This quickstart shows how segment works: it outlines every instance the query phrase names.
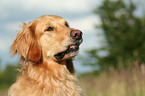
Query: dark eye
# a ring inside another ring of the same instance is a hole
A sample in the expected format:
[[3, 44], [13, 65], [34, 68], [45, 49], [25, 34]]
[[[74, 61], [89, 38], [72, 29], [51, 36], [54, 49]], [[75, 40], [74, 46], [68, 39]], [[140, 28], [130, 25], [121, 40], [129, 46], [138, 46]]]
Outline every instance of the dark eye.
[[49, 27], [44, 31], [53, 31], [54, 29], [54, 27]]
[[68, 23], [66, 22], [65, 21], [65, 26], [68, 27], [69, 27]]

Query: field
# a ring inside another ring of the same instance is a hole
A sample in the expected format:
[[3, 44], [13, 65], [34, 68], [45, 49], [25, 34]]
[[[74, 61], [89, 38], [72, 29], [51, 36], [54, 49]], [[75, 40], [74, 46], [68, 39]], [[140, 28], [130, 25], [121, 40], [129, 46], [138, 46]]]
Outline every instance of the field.
[[137, 65], [132, 68], [124, 69], [126, 68], [121, 68], [120, 71], [116, 71], [113, 69], [108, 73], [104, 72], [102, 73], [98, 76], [91, 75], [87, 75], [81, 78], [81, 82], [84, 88], [86, 96], [145, 96], [145, 66], [143, 65], [139, 67]]
[[[90, 74], [86, 74], [82, 76], [80, 76], [80, 80], [85, 92], [86, 96], [145, 96], [145, 65], [140, 66], [140, 67], [137, 65], [131, 68], [126, 69], [124, 68], [120, 68], [120, 70], [118, 71], [111, 69], [111, 71], [107, 73], [108, 72], [103, 72], [99, 75], [98, 76]], [[7, 96], [7, 90], [5, 89], [0, 91], [0, 96]]]

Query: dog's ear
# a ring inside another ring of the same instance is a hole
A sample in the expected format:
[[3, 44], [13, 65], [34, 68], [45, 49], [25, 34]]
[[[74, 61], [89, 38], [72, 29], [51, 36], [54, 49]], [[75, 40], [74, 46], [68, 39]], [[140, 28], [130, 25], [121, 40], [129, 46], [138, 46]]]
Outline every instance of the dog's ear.
[[36, 62], [40, 61], [41, 57], [42, 57], [41, 48], [37, 41], [34, 40], [31, 44], [29, 48], [28, 55], [28, 59], [32, 61]]
[[40, 60], [42, 56], [41, 48], [39, 44], [38, 43], [37, 38], [35, 33], [37, 22], [32, 22], [32, 23], [29, 28], [31, 35], [33, 39], [30, 45], [28, 53], [28, 59], [33, 61], [36, 62], [40, 61]]
[[23, 25], [23, 29], [17, 34], [16, 38], [13, 43], [11, 47], [12, 52], [12, 56], [17, 53], [18, 53], [26, 59], [36, 62], [40, 61], [42, 55], [41, 52], [41, 48], [39, 44], [38, 43], [35, 33], [36, 24], [33, 24], [29, 25], [25, 23]]

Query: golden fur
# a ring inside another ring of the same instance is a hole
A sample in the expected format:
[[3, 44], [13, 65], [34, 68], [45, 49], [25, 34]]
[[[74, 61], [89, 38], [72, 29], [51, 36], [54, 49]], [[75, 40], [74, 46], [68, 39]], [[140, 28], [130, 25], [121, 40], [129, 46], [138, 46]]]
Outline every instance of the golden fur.
[[[8, 96], [82, 96], [82, 90], [75, 75], [72, 60], [73, 57], [77, 55], [78, 51], [74, 52], [70, 54], [66, 54], [63, 59], [59, 60], [54, 59], [54, 54], [56, 54], [65, 50], [66, 50], [68, 45], [71, 45], [74, 40], [70, 37], [70, 31], [73, 30], [77, 30], [69, 27], [66, 21], [62, 18], [58, 16], [50, 15], [45, 15], [38, 18], [32, 22], [28, 24], [24, 23], [23, 28], [17, 35], [11, 47], [12, 47], [12, 56], [16, 53], [20, 54], [21, 57], [22, 73], [17, 79], [15, 83], [10, 87], [8, 94]], [[53, 30], [48, 32], [47, 30], [45, 31], [50, 25], [53, 29], [54, 28]]]

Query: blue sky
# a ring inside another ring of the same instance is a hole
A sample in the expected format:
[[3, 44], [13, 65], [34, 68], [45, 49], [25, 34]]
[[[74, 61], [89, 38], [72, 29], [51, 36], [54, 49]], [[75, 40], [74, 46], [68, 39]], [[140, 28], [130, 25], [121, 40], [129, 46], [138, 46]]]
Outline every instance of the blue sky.
[[[79, 29], [84, 33], [83, 36], [84, 40], [82, 45], [81, 46], [79, 55], [83, 54], [85, 50], [90, 49], [96, 47], [100, 47], [100, 42], [103, 38], [99, 35], [96, 34], [100, 34], [100, 31], [95, 29], [95, 25], [99, 25], [101, 23], [99, 18], [98, 16], [93, 14], [93, 9], [97, 7], [101, 4], [103, 0], [0, 0], [0, 58], [2, 59], [2, 63], [1, 67], [4, 67], [8, 62], [12, 63], [16, 62], [18, 57], [10, 58], [10, 47], [16, 35], [21, 29], [21, 24], [25, 22], [28, 23], [41, 16], [42, 15], [56, 15], [60, 16], [64, 18], [69, 22], [70, 26], [71, 27]], [[77, 71], [78, 72], [82, 72], [91, 69], [88, 67], [81, 66], [77, 60], [75, 60], [75, 67]], [[145, 3], [140, 2], [144, 0], [133, 0], [135, 1], [139, 1], [138, 3], [142, 5], [145, 4]], [[138, 13], [139, 13], [143, 12], [141, 11], [142, 7], [139, 7]]]
[[[83, 36], [84, 40], [83, 44], [81, 46], [80, 50], [80, 54], [83, 54], [84, 50], [92, 48], [100, 45], [95, 45], [98, 40], [96, 38], [96, 31], [94, 26], [97, 24], [100, 24], [100, 21], [98, 17], [92, 13], [93, 9], [100, 5], [102, 0], [92, 0], [0, 0], [0, 30], [1, 28], [0, 35], [0, 56], [2, 60], [2, 64], [1, 67], [4, 67], [8, 62], [12, 63], [16, 62], [18, 57], [10, 58], [10, 47], [16, 35], [21, 29], [21, 24], [25, 22], [28, 23], [32, 21], [42, 15], [57, 15], [62, 17], [66, 19], [69, 23], [71, 27], [76, 28], [81, 30], [84, 34]], [[87, 68], [83, 67], [76, 61], [74, 62], [78, 64], [75, 64], [76, 69], [78, 72], [83, 71], [88, 69], [88, 66]]]

